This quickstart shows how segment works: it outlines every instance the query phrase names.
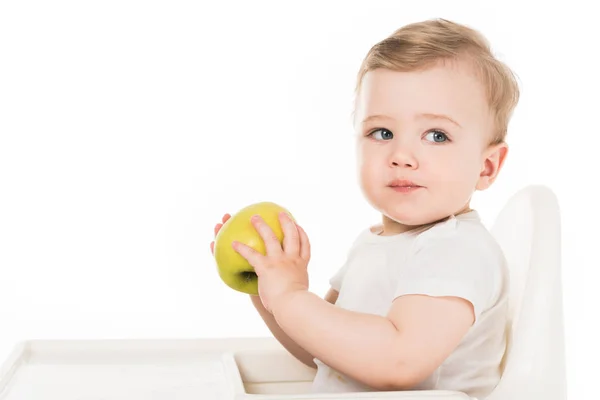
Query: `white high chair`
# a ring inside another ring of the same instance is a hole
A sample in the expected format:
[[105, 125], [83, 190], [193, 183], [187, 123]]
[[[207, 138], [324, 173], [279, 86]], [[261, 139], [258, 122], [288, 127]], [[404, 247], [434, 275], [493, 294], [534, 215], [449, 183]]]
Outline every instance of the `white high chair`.
[[566, 400], [566, 379], [561, 270], [561, 227], [558, 201], [553, 192], [545, 186], [533, 185], [521, 190], [510, 199], [497, 217], [492, 232], [505, 252], [509, 265], [511, 281], [510, 304], [509, 344], [504, 361], [502, 378], [499, 384], [486, 400], [514, 399]]
[[[84, 398], [95, 398], [109, 400], [173, 399], [184, 400], [244, 400], [282, 399], [296, 400], [335, 399], [474, 400], [464, 393], [448, 391], [416, 391], [328, 394], [310, 394], [310, 387], [315, 371], [296, 360], [273, 338], [259, 338], [199, 339], [195, 340], [36, 340], [19, 343], [0, 369], [0, 400], [78, 400]], [[511, 279], [510, 305], [511, 317], [507, 332], [509, 336], [508, 349], [505, 355], [501, 380], [495, 389], [485, 400], [566, 400], [566, 383], [562, 312], [560, 219], [557, 199], [547, 187], [530, 185], [514, 195], [499, 214], [491, 230], [504, 250], [509, 263]]]

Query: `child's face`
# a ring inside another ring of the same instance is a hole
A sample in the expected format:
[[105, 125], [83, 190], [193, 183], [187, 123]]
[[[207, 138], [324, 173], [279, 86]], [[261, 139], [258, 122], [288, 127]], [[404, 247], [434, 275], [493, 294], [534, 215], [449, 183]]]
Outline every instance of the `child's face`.
[[[466, 64], [446, 63], [423, 71], [402, 72], [380, 69], [367, 73], [357, 100], [356, 120], [359, 179], [362, 190], [370, 204], [384, 215], [397, 231], [404, 231], [406, 227], [430, 223], [467, 209], [473, 192], [487, 188], [492, 182], [502, 165], [506, 152], [506, 145], [488, 146], [492, 134], [493, 118], [488, 108], [483, 87]], [[409, 190], [391, 187], [393, 180], [408, 180], [421, 187]]]

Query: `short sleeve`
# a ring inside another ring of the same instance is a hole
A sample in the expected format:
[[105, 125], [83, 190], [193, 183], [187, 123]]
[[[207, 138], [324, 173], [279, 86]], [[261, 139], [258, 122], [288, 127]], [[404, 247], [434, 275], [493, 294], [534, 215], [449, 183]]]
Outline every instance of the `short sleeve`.
[[345, 273], [347, 269], [347, 263], [343, 265], [342, 265], [330, 279], [329, 282], [330, 286], [335, 290], [339, 292], [341, 289], [342, 284]]
[[439, 237], [429, 237], [420, 244], [408, 258], [408, 263], [399, 278], [395, 291], [395, 298], [406, 294], [422, 294], [432, 296], [451, 296], [463, 298], [471, 303], [474, 307], [475, 321], [490, 304], [498, 289], [500, 276], [499, 272], [503, 261], [502, 254], [498, 253], [497, 249], [488, 245], [484, 239], [477, 240], [476, 235], [467, 236], [458, 234]]
[[368, 230], [363, 230], [352, 243], [347, 253], [346, 257], [346, 261], [338, 269], [330, 279], [329, 282], [330, 286], [335, 290], [339, 292], [341, 288], [344, 277], [349, 267], [350, 261], [355, 253], [356, 250], [360, 245], [367, 231]]

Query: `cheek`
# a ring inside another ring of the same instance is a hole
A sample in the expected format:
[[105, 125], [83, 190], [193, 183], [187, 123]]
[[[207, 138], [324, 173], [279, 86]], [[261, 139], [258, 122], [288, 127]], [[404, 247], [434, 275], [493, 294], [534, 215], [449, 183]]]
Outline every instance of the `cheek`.
[[357, 151], [357, 155], [358, 163], [359, 167], [366, 172], [367, 171], [372, 171], [374, 168], [374, 164], [377, 162], [378, 156], [374, 151], [372, 147], [367, 144], [363, 144], [358, 147]]
[[378, 175], [375, 167], [372, 162], [369, 158], [363, 158], [359, 166], [359, 172], [364, 185], [371, 186], [374, 182], [375, 179]]
[[358, 162], [357, 166], [362, 186], [366, 188], [377, 186], [381, 180], [382, 174], [381, 155], [377, 152], [370, 146], [363, 146], [358, 149]]
[[468, 149], [457, 150], [459, 151], [447, 152], [440, 152], [428, 158], [426, 163], [421, 163], [421, 167], [427, 171], [428, 175], [441, 184], [454, 187], [466, 185], [471, 185], [473, 180], [479, 175], [479, 159], [469, 155], [474, 153]]

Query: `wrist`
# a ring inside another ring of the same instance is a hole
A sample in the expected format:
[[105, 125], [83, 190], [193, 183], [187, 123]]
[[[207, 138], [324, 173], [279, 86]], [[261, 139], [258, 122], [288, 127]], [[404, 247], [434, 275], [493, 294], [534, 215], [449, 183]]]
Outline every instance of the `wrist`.
[[296, 289], [284, 293], [278, 297], [276, 301], [271, 306], [271, 312], [276, 319], [279, 314], [287, 313], [294, 308], [294, 303], [301, 301], [304, 296], [309, 292], [305, 289]]

